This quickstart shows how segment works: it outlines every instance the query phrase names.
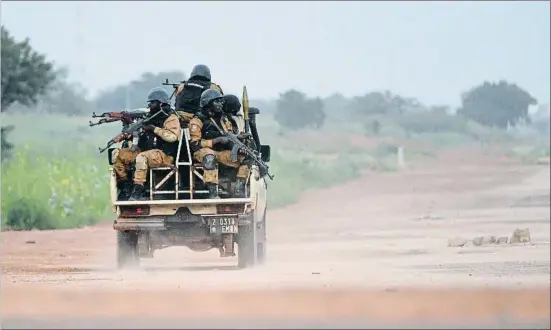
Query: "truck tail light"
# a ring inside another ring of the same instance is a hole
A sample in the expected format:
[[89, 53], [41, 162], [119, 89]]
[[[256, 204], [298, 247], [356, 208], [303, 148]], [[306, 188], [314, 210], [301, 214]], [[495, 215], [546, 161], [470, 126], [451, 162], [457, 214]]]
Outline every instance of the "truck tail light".
[[121, 215], [119, 216], [123, 217], [144, 216], [149, 215], [150, 211], [150, 207], [146, 205], [142, 206], [121, 206]]
[[227, 204], [223, 205], [217, 205], [217, 214], [239, 214], [244, 213], [244, 209], [245, 205], [243, 204]]

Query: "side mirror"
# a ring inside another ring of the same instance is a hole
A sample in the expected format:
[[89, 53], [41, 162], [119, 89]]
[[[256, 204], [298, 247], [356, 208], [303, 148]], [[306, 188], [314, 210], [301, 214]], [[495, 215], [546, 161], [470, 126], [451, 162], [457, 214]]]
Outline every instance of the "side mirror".
[[107, 151], [109, 165], [113, 165], [113, 151], [117, 148], [109, 148]]
[[270, 145], [261, 145], [260, 150], [262, 162], [263, 161], [267, 163], [270, 161], [270, 157], [271, 149]]
[[249, 115], [258, 115], [260, 112], [258, 108], [254, 107], [249, 107]]

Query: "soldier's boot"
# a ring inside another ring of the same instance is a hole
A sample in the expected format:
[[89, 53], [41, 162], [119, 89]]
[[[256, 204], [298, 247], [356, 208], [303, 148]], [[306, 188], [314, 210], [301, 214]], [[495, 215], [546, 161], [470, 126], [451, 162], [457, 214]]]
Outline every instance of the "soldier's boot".
[[117, 183], [117, 187], [119, 190], [118, 200], [123, 201], [124, 201], [128, 200], [132, 192], [133, 186], [132, 182], [128, 181], [129, 180], [125, 180]]
[[145, 189], [144, 185], [140, 184], [134, 184], [133, 186], [133, 190], [129, 199], [129, 201], [133, 201], [144, 200], [143, 195]]
[[218, 192], [218, 186], [217, 184], [209, 183], [208, 182], [207, 187], [209, 194], [209, 199], [219, 199]]
[[243, 179], [237, 179], [235, 185], [235, 197], [238, 198], [245, 198], [246, 196], [245, 191], [246, 181]]

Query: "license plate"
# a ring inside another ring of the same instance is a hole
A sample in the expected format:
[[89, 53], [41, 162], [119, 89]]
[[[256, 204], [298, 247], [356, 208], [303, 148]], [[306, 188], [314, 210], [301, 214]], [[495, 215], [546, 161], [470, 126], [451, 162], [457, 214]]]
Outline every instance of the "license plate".
[[228, 217], [230, 216], [225, 217], [221, 216], [222, 217], [209, 217], [208, 222], [210, 229], [211, 234], [233, 234], [238, 232], [238, 224], [237, 217]]

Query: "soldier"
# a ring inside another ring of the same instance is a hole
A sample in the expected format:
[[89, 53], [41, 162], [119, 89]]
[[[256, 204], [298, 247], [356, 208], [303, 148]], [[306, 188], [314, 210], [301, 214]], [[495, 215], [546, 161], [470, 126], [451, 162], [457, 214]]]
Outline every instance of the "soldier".
[[224, 96], [224, 101], [223, 108], [224, 112], [232, 122], [234, 135], [235, 134], [243, 133], [245, 124], [243, 116], [240, 112], [241, 104], [237, 96], [230, 94]]
[[[130, 196], [130, 200], [137, 200], [141, 198], [145, 189], [144, 184], [147, 179], [148, 168], [165, 167], [173, 166], [177, 152], [178, 144], [181, 134], [181, 129], [179, 120], [170, 107], [169, 102], [169, 94], [162, 88], [155, 88], [150, 91], [148, 96], [149, 108], [149, 114], [153, 115], [161, 111], [165, 112], [156, 116], [148, 125], [144, 126], [144, 132], [139, 138], [137, 146], [134, 145], [130, 148], [126, 148], [120, 149], [114, 160], [113, 165], [117, 178], [117, 186], [123, 191], [122, 198]], [[129, 181], [127, 175], [130, 165], [135, 160], [135, 169], [133, 184]]]
[[217, 89], [222, 95], [223, 92], [219, 85], [211, 82], [211, 76], [210, 69], [205, 65], [200, 64], [195, 66], [192, 70], [189, 80], [182, 82], [175, 92], [175, 108], [180, 119], [184, 125], [187, 125], [194, 114], [199, 111], [199, 103], [201, 95], [206, 89]]
[[236, 189], [235, 193], [236, 197], [245, 197], [245, 184], [249, 174], [249, 166], [243, 163], [245, 156], [240, 153], [236, 162], [232, 162], [231, 157], [231, 152], [228, 145], [230, 141], [220, 133], [220, 129], [226, 132], [232, 132], [233, 128], [231, 123], [223, 112], [223, 96], [218, 90], [210, 89], [202, 93], [200, 100], [200, 111], [196, 116], [192, 118], [189, 124], [190, 130], [190, 147], [194, 157], [198, 161], [202, 162], [204, 170], [203, 177], [209, 191], [209, 198], [218, 199], [218, 172], [217, 163], [238, 169], [237, 174]]

